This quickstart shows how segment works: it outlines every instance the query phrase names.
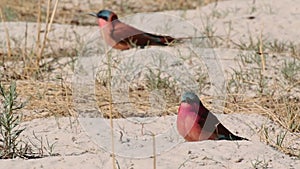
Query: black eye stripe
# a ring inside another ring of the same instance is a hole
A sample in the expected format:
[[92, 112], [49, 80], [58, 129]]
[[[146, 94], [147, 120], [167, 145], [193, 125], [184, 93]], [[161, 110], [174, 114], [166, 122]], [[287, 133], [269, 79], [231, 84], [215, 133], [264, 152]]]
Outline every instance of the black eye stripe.
[[98, 15], [98, 18], [101, 18], [107, 21], [109, 19], [107, 18], [109, 17], [105, 16]]

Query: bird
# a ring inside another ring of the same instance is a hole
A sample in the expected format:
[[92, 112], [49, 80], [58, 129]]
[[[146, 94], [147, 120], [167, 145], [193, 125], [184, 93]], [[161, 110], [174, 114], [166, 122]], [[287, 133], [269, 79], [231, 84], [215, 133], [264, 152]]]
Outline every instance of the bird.
[[[112, 11], [105, 9], [100, 11], [97, 13], [89, 13], [89, 15], [93, 16], [98, 18], [98, 24], [101, 29], [103, 29], [103, 33], [106, 43], [116, 49], [123, 50], [127, 50], [136, 47], [145, 48], [143, 47], [151, 45], [160, 46], [167, 46], [172, 44], [181, 42], [181, 40], [186, 39], [191, 39], [192, 37], [175, 38], [170, 36], [164, 35], [159, 35], [145, 32], [134, 27], [124, 23], [119, 20], [117, 14]], [[201, 36], [197, 38], [202, 38]]]
[[187, 141], [191, 142], [195, 141], [210, 140], [249, 140], [246, 138], [240, 137], [235, 135], [229, 131], [226, 127], [222, 125], [215, 115], [208, 110], [202, 103], [199, 98], [195, 93], [191, 92], [185, 92], [182, 96], [180, 105], [178, 110], [177, 123], [177, 129], [179, 134]]

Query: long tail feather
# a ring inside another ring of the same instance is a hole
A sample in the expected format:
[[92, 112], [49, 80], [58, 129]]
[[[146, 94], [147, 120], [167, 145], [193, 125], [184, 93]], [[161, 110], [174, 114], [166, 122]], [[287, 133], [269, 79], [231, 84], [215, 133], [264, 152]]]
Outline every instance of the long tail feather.
[[217, 140], [246, 140], [250, 141], [246, 138], [240, 137], [233, 134], [226, 128], [220, 123], [217, 126], [216, 133], [218, 137]]
[[227, 135], [229, 136], [222, 135], [218, 135], [217, 141], [218, 140], [233, 140], [231, 141], [236, 140], [244, 140], [249, 141], [249, 139], [241, 137], [231, 134]]

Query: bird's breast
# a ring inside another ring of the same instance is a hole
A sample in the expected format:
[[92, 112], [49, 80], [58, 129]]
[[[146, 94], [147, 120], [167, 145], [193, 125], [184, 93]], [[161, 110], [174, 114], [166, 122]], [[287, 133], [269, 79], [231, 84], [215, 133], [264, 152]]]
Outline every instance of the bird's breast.
[[177, 129], [180, 135], [184, 137], [186, 140], [190, 141], [194, 141], [198, 140], [199, 137], [201, 132], [201, 129], [198, 123], [200, 119], [200, 118], [196, 113], [192, 111], [187, 111], [186, 109], [182, 109], [178, 112], [177, 121]]

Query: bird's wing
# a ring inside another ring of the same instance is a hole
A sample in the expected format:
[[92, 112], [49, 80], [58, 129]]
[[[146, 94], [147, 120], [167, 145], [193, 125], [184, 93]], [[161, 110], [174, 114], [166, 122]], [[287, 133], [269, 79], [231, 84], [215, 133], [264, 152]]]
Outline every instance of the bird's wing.
[[169, 36], [157, 35], [145, 32], [135, 28], [131, 26], [117, 20], [112, 23], [113, 24], [113, 28], [111, 32], [111, 37], [117, 42], [124, 42], [134, 45], [143, 47], [149, 45], [163, 45], [163, 46], [167, 45], [175, 40], [175, 38]]
[[125, 41], [125, 39], [126, 39], [135, 35], [141, 34], [145, 33], [144, 32], [140, 30], [128, 25], [121, 22], [117, 20], [116, 20], [112, 22], [112, 26], [111, 35], [110, 35], [116, 42]]
[[140, 44], [140, 45], [144, 44], [149, 45], [160, 45], [165, 46], [173, 42], [174, 40], [175, 42], [175, 38], [169, 36], [157, 35], [149, 33], [144, 33], [142, 34], [137, 35], [136, 34], [135, 39], [138, 39], [138, 41]]
[[[206, 112], [198, 113], [199, 117], [200, 115], [199, 125], [201, 126], [202, 130], [201, 136], [200, 137], [202, 138], [207, 137], [206, 139], [212, 135], [214, 132], [215, 134], [216, 126], [220, 123], [216, 116], [212, 113], [208, 111]], [[205, 136], [203, 135], [204, 133], [205, 135]]]

